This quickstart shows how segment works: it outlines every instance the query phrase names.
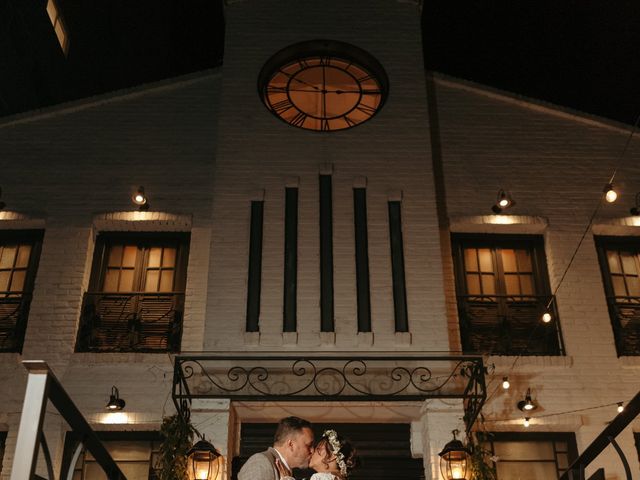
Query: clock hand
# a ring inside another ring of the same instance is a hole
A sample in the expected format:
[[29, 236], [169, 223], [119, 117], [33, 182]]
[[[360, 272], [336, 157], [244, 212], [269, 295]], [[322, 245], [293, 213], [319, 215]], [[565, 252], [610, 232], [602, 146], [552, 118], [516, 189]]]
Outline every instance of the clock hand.
[[294, 80], [300, 83], [307, 85], [311, 87], [315, 90], [320, 90], [317, 86], [312, 84], [293, 76], [286, 72], [281, 70], [279, 70], [280, 72], [292, 80]]

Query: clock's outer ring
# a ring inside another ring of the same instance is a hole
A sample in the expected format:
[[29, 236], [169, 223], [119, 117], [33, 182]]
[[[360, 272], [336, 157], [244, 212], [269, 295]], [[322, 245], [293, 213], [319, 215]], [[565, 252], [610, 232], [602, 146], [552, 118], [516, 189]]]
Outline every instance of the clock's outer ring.
[[[270, 109], [266, 97], [266, 88], [276, 71], [281, 67], [289, 64], [297, 59], [318, 56], [329, 56], [350, 61], [371, 73], [376, 79], [381, 91], [380, 102], [374, 114], [363, 122], [357, 124], [365, 123], [375, 116], [380, 111], [387, 99], [389, 90], [389, 82], [387, 74], [378, 60], [367, 52], [353, 45], [341, 41], [317, 39], [294, 44], [282, 49], [269, 58], [262, 68], [258, 76], [257, 87], [259, 97], [272, 114], [287, 124], [291, 125]], [[311, 131], [320, 131], [322, 130], [304, 129]]]

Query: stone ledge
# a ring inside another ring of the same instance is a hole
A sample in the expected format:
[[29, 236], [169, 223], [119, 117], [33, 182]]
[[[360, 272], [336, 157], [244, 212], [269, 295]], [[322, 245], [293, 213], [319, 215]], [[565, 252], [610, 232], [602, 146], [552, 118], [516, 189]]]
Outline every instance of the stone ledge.
[[[573, 357], [569, 356], [520, 356], [517, 361], [518, 371], [537, 371], [540, 367], [553, 368], [569, 368], [573, 366]], [[485, 365], [494, 364], [498, 371], [510, 370], [516, 358], [515, 356], [490, 356], [485, 360]]]
[[111, 212], [95, 215], [93, 221], [94, 228], [99, 231], [176, 231], [183, 232], [190, 231], [192, 226], [192, 215], [186, 215], [172, 214], [167, 212], [145, 211], [136, 211], [129, 211]]
[[450, 218], [450, 231], [454, 233], [516, 233], [539, 234], [543, 233], [548, 226], [548, 221], [545, 217], [517, 215], [481, 215], [477, 216], [454, 216]]
[[623, 368], [640, 368], [640, 356], [623, 356], [619, 357], [620, 366]]

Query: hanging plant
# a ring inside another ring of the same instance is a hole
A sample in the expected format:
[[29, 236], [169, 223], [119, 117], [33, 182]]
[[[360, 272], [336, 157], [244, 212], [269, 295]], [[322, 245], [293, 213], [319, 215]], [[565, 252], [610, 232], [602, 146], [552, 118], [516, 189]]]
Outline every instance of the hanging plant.
[[496, 472], [491, 457], [492, 453], [484, 448], [483, 444], [486, 440], [485, 433], [477, 432], [470, 437], [468, 447], [470, 451], [471, 459], [471, 480], [496, 480]]
[[191, 447], [193, 440], [195, 430], [189, 421], [184, 419], [180, 414], [164, 418], [160, 431], [162, 442], [159, 449], [159, 459], [156, 465], [156, 471], [158, 480], [188, 480], [187, 467], [187, 460], [186, 453]]

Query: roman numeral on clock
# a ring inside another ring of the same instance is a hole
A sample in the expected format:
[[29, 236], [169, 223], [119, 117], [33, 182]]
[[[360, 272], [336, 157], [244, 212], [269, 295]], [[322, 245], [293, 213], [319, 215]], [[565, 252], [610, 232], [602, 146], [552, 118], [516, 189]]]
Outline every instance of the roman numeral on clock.
[[291, 124], [299, 127], [303, 125], [307, 117], [306, 113], [300, 112], [294, 116], [289, 122]]
[[272, 110], [277, 114], [281, 114], [293, 107], [293, 105], [290, 101], [289, 99], [285, 99], [271, 105]]

